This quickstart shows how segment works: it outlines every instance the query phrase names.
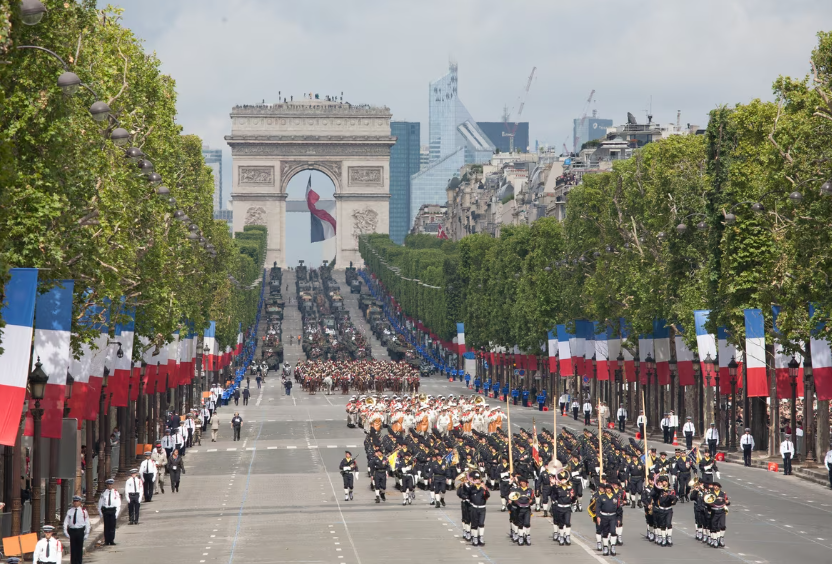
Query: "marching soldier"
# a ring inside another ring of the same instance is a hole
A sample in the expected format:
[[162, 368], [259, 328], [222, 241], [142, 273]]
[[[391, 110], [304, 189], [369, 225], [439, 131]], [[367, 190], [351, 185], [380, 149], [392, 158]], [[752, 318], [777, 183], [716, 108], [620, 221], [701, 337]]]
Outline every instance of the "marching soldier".
[[372, 459], [370, 466], [373, 475], [373, 479], [375, 494], [375, 502], [379, 503], [386, 500], [385, 494], [387, 473], [386, 474], [387, 462], [383, 457], [381, 450], [375, 450], [376, 458]]
[[63, 547], [59, 540], [53, 536], [54, 531], [54, 527], [50, 525], [46, 525], [41, 528], [44, 535], [37, 543], [32, 558], [34, 563], [38, 564], [42, 563], [47, 564], [61, 564], [63, 553]]
[[499, 483], [501, 502], [501, 512], [507, 511], [508, 499], [511, 489], [511, 476], [509, 463], [504, 457], [499, 464], [499, 473], [500, 485]]
[[679, 449], [677, 449], [673, 465], [670, 472], [675, 476], [676, 482], [675, 488], [681, 502], [690, 501], [689, 495], [690, 489], [689, 483], [691, 478], [691, 469], [692, 465], [690, 459]]
[[64, 536], [69, 539], [70, 543], [71, 564], [82, 564], [83, 557], [84, 543], [89, 535], [91, 524], [87, 510], [83, 506], [83, 499], [79, 496], [73, 496], [73, 506], [68, 510], [63, 523]]
[[353, 494], [354, 480], [357, 476], [359, 471], [355, 460], [353, 459], [350, 451], [345, 451], [345, 457], [341, 462], [339, 466], [343, 479], [345, 501], [349, 500], [353, 500]]
[[129, 525], [139, 525], [139, 512], [143, 494], [143, 485], [142, 481], [138, 476], [138, 469], [134, 468], [130, 470], [131, 477], [127, 479], [125, 486], [125, 495], [128, 499]]
[[484, 526], [486, 514], [486, 503], [490, 496], [490, 492], [482, 483], [482, 477], [480, 473], [475, 471], [470, 474], [472, 483], [467, 494], [468, 508], [471, 531], [470, 535], [472, 545], [477, 545], [484, 546]]
[[119, 493], [114, 487], [114, 479], [106, 479], [106, 488], [101, 494], [98, 504], [98, 510], [102, 517], [104, 525], [104, 546], [108, 545], [112, 546], [116, 545], [115, 540], [116, 523], [121, 507], [121, 499]]
[[660, 476], [657, 480], [656, 488], [653, 490], [652, 501], [654, 523], [656, 530], [656, 544], [663, 546], [672, 546], [672, 523], [673, 511], [672, 506], [676, 504], [677, 498], [675, 491], [670, 488], [667, 476]]
[[447, 461], [438, 453], [434, 455], [434, 461], [431, 465], [431, 469], [433, 481], [434, 506], [438, 509], [446, 505], [444, 497], [446, 490], [446, 475], [448, 470]]
[[714, 482], [715, 477], [718, 477], [718, 469], [715, 460], [711, 458], [710, 452], [705, 452], [702, 459], [699, 464], [699, 467], [702, 481], [707, 484]]
[[518, 476], [518, 484], [509, 495], [510, 500], [514, 497], [512, 502], [515, 508], [515, 541], [519, 545], [525, 544], [531, 546], [530, 526], [531, 512], [531, 506], [534, 500], [534, 490], [528, 486], [528, 477], [524, 475]]
[[152, 454], [149, 450], [144, 453], [145, 459], [140, 466], [139, 473], [141, 474], [143, 483], [144, 500], [151, 502], [154, 491], [154, 484], [158, 477], [157, 463], [151, 458]]
[[601, 529], [602, 547], [602, 554], [616, 556], [617, 532], [617, 522], [620, 500], [618, 496], [614, 494], [612, 484], [604, 484], [599, 487], [599, 493], [596, 503], [596, 520]]
[[560, 546], [567, 545], [571, 545], [571, 517], [574, 503], [576, 503], [577, 497], [570, 481], [570, 471], [565, 469], [557, 473], [550, 476], [551, 485], [552, 511], [554, 532], [553, 535], [553, 541], [558, 542]]
[[712, 493], [704, 499], [705, 504], [711, 513], [710, 526], [710, 539], [708, 544], [714, 548], [725, 548], [724, 538], [726, 526], [726, 516], [730, 502], [725, 492], [721, 490], [721, 486], [719, 482], [712, 483]]

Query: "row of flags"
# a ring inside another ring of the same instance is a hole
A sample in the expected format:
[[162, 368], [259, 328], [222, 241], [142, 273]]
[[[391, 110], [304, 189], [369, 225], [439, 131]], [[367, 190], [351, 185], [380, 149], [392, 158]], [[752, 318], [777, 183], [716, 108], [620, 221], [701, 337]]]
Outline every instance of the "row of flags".
[[[138, 399], [141, 385], [146, 395], [190, 383], [194, 375], [198, 335], [191, 323], [185, 332], [176, 331], [170, 344], [153, 345], [144, 336], [138, 339], [144, 351], [142, 360], [146, 363], [145, 374], [141, 375], [142, 362], [132, 362], [135, 339], [135, 311], [120, 303], [120, 317], [127, 320], [112, 327], [114, 337], [110, 337], [110, 306], [90, 306], [80, 321], [83, 326], [98, 332], [93, 344], [82, 344], [80, 358], [74, 359], [70, 349], [74, 280], [58, 280], [49, 291], [38, 294], [38, 270], [29, 268], [10, 269], [10, 278], [5, 287], [2, 315], [5, 322], [2, 339], [3, 352], [0, 356], [0, 445], [11, 446], [15, 444], [26, 393], [29, 374], [39, 361], [48, 379], [40, 406], [44, 410], [40, 434], [46, 438], [60, 438], [65, 402], [71, 418], [78, 418], [79, 430], [83, 420], [96, 420], [100, 409], [100, 398], [105, 369], [109, 371], [107, 399], [104, 406], [105, 415], [109, 406], [123, 407]], [[209, 350], [204, 356], [205, 370], [221, 370], [230, 364], [234, 356], [242, 352], [242, 323], [239, 327], [236, 347], [220, 351], [215, 337], [216, 323], [212, 320], [203, 335]], [[72, 398], [65, 400], [68, 373], [73, 377]], [[25, 434], [33, 435], [31, 413], [26, 414]]]
[[[621, 346], [622, 339], [628, 340], [630, 336], [629, 325], [620, 318], [618, 330], [605, 323], [576, 320], [574, 333], [569, 333], [565, 325], [557, 325], [555, 330], [548, 333], [549, 370], [554, 371], [559, 368], [562, 376], [578, 375], [584, 377], [593, 377], [589, 362], [595, 356], [596, 375], [599, 380], [607, 380], [614, 376], [620, 352], [624, 359], [624, 374], [628, 382], [636, 382], [635, 360], [631, 352]], [[732, 385], [729, 366], [732, 357], [737, 364], [736, 388], [743, 388], [743, 363], [745, 367], [749, 397], [769, 397], [769, 381], [765, 351], [765, 329], [763, 312], [759, 309], [745, 309], [745, 351], [739, 351], [729, 341], [729, 332], [723, 327], [719, 327], [715, 335], [705, 329], [710, 310], [695, 310], [694, 315], [697, 345], [701, 374], [707, 375], [705, 361], [708, 356], [717, 364], [721, 392], [729, 393]], [[649, 355], [655, 363], [655, 379], [662, 385], [670, 384], [670, 337], [668, 324], [663, 318], [653, 321], [653, 332], [637, 336], [639, 361], [644, 363]], [[812, 365], [816, 392], [820, 400], [832, 399], [832, 350], [827, 339], [811, 338]], [[694, 352], [684, 342], [684, 328], [678, 325], [675, 337], [676, 364], [679, 383], [683, 386], [694, 385]], [[782, 398], [791, 397], [791, 382], [787, 369], [792, 355], [785, 353], [784, 343], [778, 340], [774, 346], [774, 361], [777, 395]], [[803, 358], [798, 354], [794, 357], [800, 365], [797, 383], [798, 396], [803, 396]], [[772, 313], [774, 321], [774, 331], [778, 334], [776, 322], [780, 309], [774, 305]], [[647, 370], [641, 370], [641, 383], [647, 384]], [[715, 373], [706, 385], [716, 386]], [[810, 306], [810, 315], [814, 315], [814, 308]]]

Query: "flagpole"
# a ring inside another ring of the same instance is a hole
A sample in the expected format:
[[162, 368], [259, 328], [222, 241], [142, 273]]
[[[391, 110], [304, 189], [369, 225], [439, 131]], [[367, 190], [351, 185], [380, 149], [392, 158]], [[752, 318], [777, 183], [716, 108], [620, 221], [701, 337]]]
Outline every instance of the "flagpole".
[[507, 408], [508, 440], [508, 449], [510, 469], [510, 473], [513, 477], [513, 462], [512, 439], [512, 433], [510, 415], [510, 407], [511, 401], [506, 401]]
[[602, 433], [602, 429], [600, 413], [601, 404], [599, 399], [597, 411], [599, 433], [598, 437], [599, 457], [599, 486], [602, 482], [603, 478], [603, 452]]
[[557, 438], [558, 434], [557, 427], [557, 414], [558, 410], [554, 408], [556, 399], [553, 399], [553, 425], [554, 429], [553, 434], [553, 461], [557, 460]]
[[[647, 460], [648, 452], [647, 442], [646, 427], [646, 421], [642, 426], [643, 444], [644, 457], [645, 475], [645, 485], [649, 485], [649, 472]], [[641, 389], [642, 413], [646, 413], [645, 402], [644, 387], [640, 385]], [[646, 414], [644, 417], [646, 418]]]

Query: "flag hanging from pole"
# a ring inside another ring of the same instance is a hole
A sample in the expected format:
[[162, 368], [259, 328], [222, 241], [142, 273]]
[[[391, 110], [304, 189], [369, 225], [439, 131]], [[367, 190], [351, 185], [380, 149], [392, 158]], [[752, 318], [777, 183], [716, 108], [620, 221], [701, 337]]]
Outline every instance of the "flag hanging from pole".
[[4, 291], [5, 304], [2, 305], [2, 317], [6, 324], [3, 330], [2, 343], [4, 351], [0, 356], [0, 445], [14, 446], [17, 438], [26, 391], [33, 326], [34, 311], [37, 292], [38, 270], [31, 268], [15, 268], [10, 270], [10, 278], [6, 284]]
[[[767, 366], [765, 355], [765, 333], [763, 316], [760, 309], [744, 309], [746, 337], [745, 358], [746, 363], [747, 397], [767, 397], [769, 393], [768, 389]], [[742, 380], [742, 373], [738, 371], [738, 380]]]
[[[791, 382], [788, 365], [791, 360], [792, 356], [785, 353], [782, 336], [777, 325], [777, 320], [780, 313], [780, 306], [772, 305], [773, 323], [773, 331], [778, 337], [775, 342], [774, 349], [774, 361], [777, 395], [778, 399], [784, 399], [791, 398]], [[804, 395], [804, 375], [803, 366], [804, 362], [803, 355], [795, 352], [794, 357], [799, 366], [798, 370], [796, 394], [801, 399]], [[800, 341], [800, 348], [804, 348], [804, 343]]]
[[330, 212], [334, 212], [334, 203], [322, 204], [319, 206], [320, 196], [312, 189], [310, 173], [306, 190], [306, 199], [309, 211], [311, 215], [311, 243], [320, 242], [334, 237], [336, 233], [336, 222]]

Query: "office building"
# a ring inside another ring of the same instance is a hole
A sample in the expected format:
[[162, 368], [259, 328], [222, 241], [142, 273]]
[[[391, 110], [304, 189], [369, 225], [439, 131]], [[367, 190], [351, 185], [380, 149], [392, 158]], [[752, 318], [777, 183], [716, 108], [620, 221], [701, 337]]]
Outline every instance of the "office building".
[[397, 138], [396, 143], [390, 148], [390, 188], [389, 215], [389, 233], [391, 240], [398, 244], [402, 245], [412, 223], [412, 218], [410, 213], [411, 177], [420, 171], [420, 122], [391, 121], [391, 135]]
[[608, 128], [613, 126], [613, 120], [598, 118], [595, 110], [593, 110], [592, 117], [579, 118], [573, 120], [573, 150], [576, 154], [581, 150], [581, 146], [588, 141], [592, 141], [603, 138], [606, 134]]
[[420, 148], [420, 170], [425, 169], [429, 164], [429, 146], [423, 144]]
[[458, 97], [458, 66], [451, 62], [447, 75], [429, 84], [429, 165], [411, 178], [411, 218], [415, 217], [422, 204], [440, 204], [446, 201], [445, 189], [450, 179], [465, 164], [488, 163], [496, 148], [479, 127]]
[[222, 174], [222, 150], [214, 149], [210, 149], [207, 145], [203, 145], [202, 150], [202, 154], [204, 158], [205, 164], [211, 168], [213, 172], [214, 182], [213, 208], [215, 212], [221, 210], [226, 209], [224, 199], [231, 196], [223, 193]]
[[529, 122], [523, 122], [516, 123], [509, 122], [507, 126], [505, 122], [477, 122], [477, 126], [482, 130], [494, 146], [502, 153], [506, 153], [510, 152], [512, 144], [510, 134], [514, 129], [514, 135], [513, 146], [515, 151], [520, 152], [527, 152], [529, 145]]

